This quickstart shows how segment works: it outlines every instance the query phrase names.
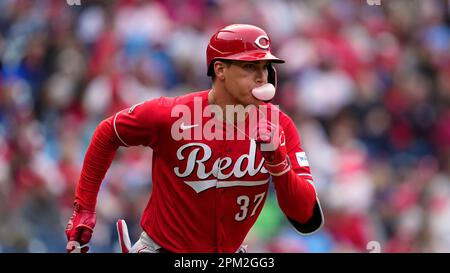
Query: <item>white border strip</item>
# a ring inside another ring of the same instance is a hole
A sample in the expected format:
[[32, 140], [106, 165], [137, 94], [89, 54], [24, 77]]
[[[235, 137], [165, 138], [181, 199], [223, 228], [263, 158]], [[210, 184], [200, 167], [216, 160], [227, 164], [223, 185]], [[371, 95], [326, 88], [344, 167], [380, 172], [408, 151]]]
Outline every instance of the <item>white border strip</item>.
[[119, 139], [125, 146], [129, 147], [129, 145], [125, 143], [119, 135], [116, 127], [116, 119], [118, 115], [120, 112], [116, 114], [113, 121], [113, 126], [116, 134]]
[[198, 193], [213, 187], [220, 188], [224, 188], [242, 186], [247, 187], [263, 185], [269, 182], [269, 179], [256, 181], [219, 181], [215, 179], [211, 179], [213, 180], [191, 181], [184, 181], [184, 182]]
[[265, 184], [269, 182], [269, 179], [265, 179], [267, 180], [251, 181], [219, 181], [217, 184], [217, 188], [222, 188], [240, 186], [247, 186], [245, 187], [253, 186], [257, 186]]

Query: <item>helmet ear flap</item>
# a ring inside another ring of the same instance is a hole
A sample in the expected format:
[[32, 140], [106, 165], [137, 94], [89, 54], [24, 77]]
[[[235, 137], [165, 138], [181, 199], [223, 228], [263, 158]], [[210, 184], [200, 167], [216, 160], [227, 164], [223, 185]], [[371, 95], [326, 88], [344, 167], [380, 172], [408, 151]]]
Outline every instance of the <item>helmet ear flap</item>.
[[275, 88], [276, 90], [277, 86], [277, 73], [275, 68], [271, 62], [268, 66], [268, 83], [271, 83]]
[[214, 62], [216, 61], [213, 61], [209, 64], [207, 72], [207, 76], [211, 76], [214, 75]]

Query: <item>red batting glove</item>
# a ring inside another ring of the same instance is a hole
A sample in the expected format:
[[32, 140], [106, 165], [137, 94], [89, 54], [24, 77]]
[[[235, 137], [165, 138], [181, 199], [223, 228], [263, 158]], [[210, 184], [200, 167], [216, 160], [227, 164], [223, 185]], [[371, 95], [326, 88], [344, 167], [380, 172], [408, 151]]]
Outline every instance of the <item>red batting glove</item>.
[[264, 159], [265, 159], [264, 166], [272, 176], [279, 176], [284, 174], [290, 170], [291, 165], [289, 159], [287, 155], [285, 135], [282, 127], [281, 126], [270, 122], [266, 120], [263, 120], [258, 123], [256, 130], [256, 142], [261, 153]]
[[66, 230], [66, 234], [68, 241], [66, 248], [67, 252], [72, 253], [86, 253], [89, 249], [88, 244], [92, 236], [93, 230], [95, 226], [96, 222], [96, 213], [92, 211], [83, 208], [75, 202], [74, 207], [74, 211], [67, 225]]

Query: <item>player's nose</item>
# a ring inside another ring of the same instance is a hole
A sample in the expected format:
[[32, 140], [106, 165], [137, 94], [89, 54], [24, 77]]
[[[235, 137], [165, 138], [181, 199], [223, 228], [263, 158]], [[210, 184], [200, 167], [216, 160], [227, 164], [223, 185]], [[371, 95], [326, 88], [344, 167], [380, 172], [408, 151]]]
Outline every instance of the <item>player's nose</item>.
[[254, 72], [256, 73], [255, 77], [256, 81], [256, 83], [260, 84], [264, 84], [267, 80], [267, 76], [265, 67], [260, 67]]

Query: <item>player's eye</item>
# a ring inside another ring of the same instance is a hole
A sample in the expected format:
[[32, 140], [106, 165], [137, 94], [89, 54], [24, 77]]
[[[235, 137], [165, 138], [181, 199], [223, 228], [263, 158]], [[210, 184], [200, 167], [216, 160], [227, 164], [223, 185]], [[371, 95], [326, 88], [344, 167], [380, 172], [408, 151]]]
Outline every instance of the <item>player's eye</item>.
[[249, 63], [244, 65], [244, 69], [252, 70], [255, 69], [256, 65], [252, 63]]

